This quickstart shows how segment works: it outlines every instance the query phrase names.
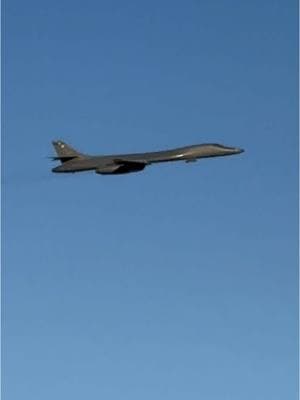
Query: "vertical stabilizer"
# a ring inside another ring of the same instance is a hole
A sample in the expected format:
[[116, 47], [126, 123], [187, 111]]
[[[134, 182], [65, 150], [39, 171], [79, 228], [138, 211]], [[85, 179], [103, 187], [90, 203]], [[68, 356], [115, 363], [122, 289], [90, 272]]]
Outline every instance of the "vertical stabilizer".
[[52, 143], [54, 147], [57, 157], [54, 157], [55, 160], [60, 160], [62, 163], [70, 160], [74, 158], [78, 158], [83, 156], [83, 154], [77, 151], [67, 144], [60, 140], [56, 141], [53, 141]]

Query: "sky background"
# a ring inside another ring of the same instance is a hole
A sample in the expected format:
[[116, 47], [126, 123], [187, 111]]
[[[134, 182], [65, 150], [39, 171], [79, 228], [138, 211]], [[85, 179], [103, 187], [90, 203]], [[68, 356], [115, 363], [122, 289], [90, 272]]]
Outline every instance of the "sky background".
[[[240, 400], [297, 399], [298, 279], [298, 5], [296, 0], [210, 1], [78, 0], [8, 0], [3, 5], [2, 197], [2, 246], [3, 400], [99, 399], [112, 400]], [[98, 176], [93, 173], [58, 175], [50, 173], [54, 165], [47, 157], [53, 155], [52, 139], [62, 139], [84, 152], [98, 154], [149, 151], [197, 143], [214, 142], [245, 148], [246, 152], [238, 156], [203, 160], [193, 164], [178, 163], [153, 166], [140, 173], [121, 176]]]

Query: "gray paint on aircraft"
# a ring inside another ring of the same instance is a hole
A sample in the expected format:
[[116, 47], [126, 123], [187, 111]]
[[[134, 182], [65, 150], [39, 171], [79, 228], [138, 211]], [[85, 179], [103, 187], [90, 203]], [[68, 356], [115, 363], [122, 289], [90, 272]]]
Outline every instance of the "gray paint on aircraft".
[[93, 156], [81, 153], [77, 151], [67, 144], [60, 140], [52, 142], [57, 155], [53, 159], [61, 162], [61, 164], [51, 170], [56, 173], [70, 173], [88, 171], [94, 171], [99, 174], [121, 174], [142, 171], [146, 166], [157, 163], [180, 161], [191, 162], [203, 158], [226, 156], [240, 154], [245, 150], [235, 147], [231, 147], [213, 143], [194, 145], [167, 150], [152, 152], [127, 154], [107, 155]]

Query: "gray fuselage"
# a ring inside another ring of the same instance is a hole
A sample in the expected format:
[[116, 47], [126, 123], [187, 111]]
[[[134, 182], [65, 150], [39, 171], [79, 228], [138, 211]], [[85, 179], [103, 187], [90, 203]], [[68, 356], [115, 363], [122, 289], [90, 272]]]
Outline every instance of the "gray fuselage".
[[[126, 166], [127, 170], [124, 172], [133, 172], [144, 169], [145, 166], [155, 163], [169, 162], [174, 161], [182, 161], [191, 162], [201, 158], [225, 156], [243, 153], [244, 150], [234, 147], [230, 147], [217, 144], [201, 144], [199, 145], [195, 145], [177, 148], [169, 150], [143, 153], [109, 155], [93, 156], [81, 154], [71, 159], [52, 169], [53, 172], [59, 172], [64, 173], [71, 172], [89, 171], [94, 170], [99, 173], [118, 173], [116, 169], [112, 169], [116, 166]], [[60, 144], [64, 142], [53, 142]], [[140, 168], [135, 168], [135, 166], [140, 166]]]

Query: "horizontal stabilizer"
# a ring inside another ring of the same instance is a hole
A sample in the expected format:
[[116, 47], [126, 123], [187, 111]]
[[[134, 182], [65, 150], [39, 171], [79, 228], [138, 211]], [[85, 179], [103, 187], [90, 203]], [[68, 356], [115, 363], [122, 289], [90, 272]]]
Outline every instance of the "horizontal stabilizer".
[[56, 161], [58, 160], [62, 162], [66, 162], [71, 160], [77, 157], [78, 156], [55, 156], [53, 157], [49, 157], [53, 160], [51, 161]]

